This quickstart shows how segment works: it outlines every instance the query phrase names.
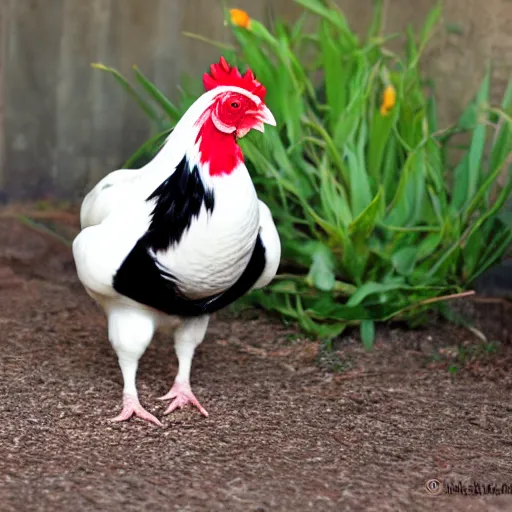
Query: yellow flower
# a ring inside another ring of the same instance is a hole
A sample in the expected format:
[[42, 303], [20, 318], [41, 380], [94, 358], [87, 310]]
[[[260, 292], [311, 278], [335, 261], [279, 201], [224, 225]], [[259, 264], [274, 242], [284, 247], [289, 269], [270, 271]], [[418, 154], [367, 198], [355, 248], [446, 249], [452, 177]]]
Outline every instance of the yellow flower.
[[231, 21], [234, 25], [245, 28], [245, 29], [249, 29], [251, 24], [251, 20], [248, 14], [244, 11], [240, 9], [230, 9]]
[[388, 115], [391, 110], [394, 106], [396, 102], [396, 90], [392, 85], [388, 85], [384, 90], [382, 98], [382, 102], [381, 104], [380, 111], [382, 115]]

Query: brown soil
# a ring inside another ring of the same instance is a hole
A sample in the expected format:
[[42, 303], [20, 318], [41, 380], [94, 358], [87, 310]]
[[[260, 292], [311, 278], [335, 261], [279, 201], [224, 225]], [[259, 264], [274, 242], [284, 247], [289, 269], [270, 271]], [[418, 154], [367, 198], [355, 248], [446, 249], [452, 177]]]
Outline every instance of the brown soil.
[[76, 277], [69, 247], [10, 218], [0, 219], [0, 340], [1, 344], [0, 511], [70, 511], [169, 510], [196, 511], [453, 510], [457, 511], [512, 510], [512, 494], [496, 496], [429, 495], [424, 486], [427, 479], [512, 485], [512, 347], [510, 343], [512, 310], [506, 303], [490, 304], [471, 303], [470, 313], [489, 342], [485, 343], [468, 330], [440, 323], [424, 330], [380, 329], [374, 352], [366, 354], [355, 332], [345, 333], [330, 352], [278, 321], [256, 312], [222, 313], [215, 317], [194, 361], [192, 388], [211, 416], [205, 420], [196, 410], [185, 409], [163, 418], [164, 404], [155, 399], [168, 390], [177, 367], [169, 332], [159, 334], [141, 361], [138, 383], [142, 404], [164, 421], [163, 429], [136, 420], [114, 425], [106, 420], [119, 412], [121, 401], [121, 376], [114, 353], [107, 341], [104, 314], [86, 295]]

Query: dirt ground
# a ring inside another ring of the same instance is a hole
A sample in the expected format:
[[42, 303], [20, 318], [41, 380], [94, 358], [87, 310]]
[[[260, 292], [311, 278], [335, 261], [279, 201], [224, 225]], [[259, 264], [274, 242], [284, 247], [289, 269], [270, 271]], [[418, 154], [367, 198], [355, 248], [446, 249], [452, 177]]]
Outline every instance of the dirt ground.
[[397, 327], [380, 329], [374, 351], [368, 355], [362, 348], [356, 332], [345, 333], [330, 352], [275, 319], [254, 311], [217, 314], [194, 360], [192, 387], [210, 415], [208, 419], [188, 407], [163, 418], [165, 404], [155, 399], [168, 390], [177, 367], [169, 332], [158, 335], [141, 361], [137, 382], [142, 403], [165, 424], [162, 429], [137, 420], [112, 425], [106, 420], [120, 411], [122, 382], [115, 355], [106, 338], [106, 323], [102, 311], [89, 299], [76, 277], [70, 249], [54, 238], [4, 216], [0, 220], [0, 413], [0, 511], [116, 511], [120, 510], [243, 511], [327, 511], [331, 510], [404, 511], [448, 510], [453, 511], [512, 510], [512, 494], [497, 496], [430, 495], [425, 488], [426, 481], [434, 478], [446, 483], [512, 484], [512, 310], [504, 303], [493, 304], [470, 302], [466, 305], [487, 343], [467, 329], [440, 323], [428, 329], [409, 331]]

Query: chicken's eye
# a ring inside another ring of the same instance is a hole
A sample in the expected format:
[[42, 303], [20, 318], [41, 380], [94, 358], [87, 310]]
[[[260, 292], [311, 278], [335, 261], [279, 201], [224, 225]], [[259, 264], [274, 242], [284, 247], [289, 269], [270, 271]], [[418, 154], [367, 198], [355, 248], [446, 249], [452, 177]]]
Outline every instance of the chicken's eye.
[[239, 103], [235, 101], [231, 103], [231, 107], [236, 108], [234, 109], [238, 109], [240, 107], [240, 103]]

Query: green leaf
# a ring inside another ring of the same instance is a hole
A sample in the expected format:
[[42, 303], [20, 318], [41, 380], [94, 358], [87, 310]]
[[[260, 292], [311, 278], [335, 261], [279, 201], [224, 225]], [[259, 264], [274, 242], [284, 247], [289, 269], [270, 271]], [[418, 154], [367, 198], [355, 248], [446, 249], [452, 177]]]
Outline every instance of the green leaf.
[[[486, 193], [497, 180], [504, 168], [508, 165], [510, 166], [509, 162], [510, 156], [512, 153], [512, 138], [511, 138], [508, 151], [502, 154], [502, 159], [497, 161], [493, 161], [491, 171], [481, 185], [477, 192], [470, 199], [470, 201], [465, 209], [465, 219], [469, 219], [472, 215], [479, 207], [484, 206], [484, 210], [487, 206], [491, 207], [491, 205], [481, 205], [482, 201]], [[510, 172], [509, 174], [509, 181], [510, 179]]]
[[430, 134], [434, 133], [438, 131], [437, 106], [436, 98], [433, 90], [427, 100], [427, 115], [429, 131]]
[[272, 286], [272, 291], [275, 293], [282, 293], [295, 294], [299, 292], [297, 282], [293, 280], [288, 279], [283, 281], [275, 282]]
[[360, 332], [363, 345], [367, 351], [371, 350], [373, 346], [375, 337], [375, 324], [373, 320], [363, 320], [361, 323]]
[[346, 107], [347, 98], [346, 97], [346, 80], [350, 75], [345, 74], [343, 69], [340, 65], [342, 58], [341, 49], [333, 36], [330, 25], [326, 22], [322, 22], [320, 34], [320, 42], [322, 46], [325, 70], [324, 75], [324, 80], [327, 103], [330, 110], [329, 115], [330, 124], [333, 128], [337, 124], [343, 111]]
[[378, 192], [371, 202], [359, 215], [352, 223], [349, 227], [349, 232], [354, 240], [364, 240], [370, 235], [379, 219], [382, 209], [383, 191], [381, 187]]
[[509, 248], [512, 242], [512, 230], [505, 230], [498, 234], [500, 235], [494, 237], [493, 241], [488, 248], [493, 249], [487, 252], [481, 257], [477, 267], [473, 275], [467, 279], [468, 284], [472, 282], [480, 275], [484, 272], [500, 259], [506, 249]]
[[169, 119], [176, 123], [181, 117], [183, 113], [151, 82], [144, 76], [137, 66], [133, 66], [137, 79], [152, 98], [166, 113], [168, 115]]
[[407, 247], [407, 246], [400, 249], [392, 255], [392, 260], [393, 264], [396, 270], [400, 275], [407, 276], [411, 275], [414, 269], [417, 257], [418, 250], [415, 246]]
[[174, 128], [170, 128], [158, 133], [145, 142], [133, 153], [123, 165], [123, 168], [129, 169], [132, 168], [141, 168], [145, 163], [149, 162], [162, 146]]
[[408, 225], [413, 224], [419, 220], [425, 198], [425, 157], [424, 148], [420, 148], [415, 151], [410, 153], [403, 170], [397, 189], [396, 193], [389, 208], [389, 215], [385, 222], [394, 225]]
[[507, 200], [510, 196], [512, 191], [512, 180], [509, 180], [507, 184], [503, 187], [498, 196], [493, 204], [490, 209], [480, 215], [472, 224], [465, 234], [465, 238], [469, 238], [476, 230], [480, 229], [484, 222], [493, 217], [498, 215]]
[[381, 294], [381, 299], [384, 303], [387, 300], [386, 293], [391, 291], [403, 289], [407, 289], [411, 288], [400, 281], [398, 282], [388, 284], [373, 282], [367, 282], [360, 286], [356, 292], [352, 296], [347, 303], [348, 306], [352, 307], [360, 304], [368, 297], [375, 294]]
[[[482, 160], [484, 150], [487, 128], [484, 122], [477, 124], [473, 132], [469, 151], [460, 165], [455, 172], [455, 177], [454, 190], [458, 191], [454, 199], [455, 206], [459, 208], [468, 203], [475, 194], [481, 178]], [[490, 70], [488, 70], [480, 87], [475, 100], [477, 107], [480, 111], [488, 105], [490, 90]]]
[[[319, 168], [320, 174], [319, 194], [323, 210], [328, 220], [339, 227], [344, 230], [352, 220], [352, 216], [344, 189], [338, 182], [335, 175], [328, 166], [328, 159], [324, 156]], [[313, 196], [313, 190], [311, 196]]]
[[467, 195], [467, 199], [473, 197], [476, 191], [479, 181], [482, 164], [482, 158], [484, 150], [486, 131], [486, 126], [482, 124], [476, 128], [473, 134], [469, 155], [468, 164], [468, 170], [469, 174]]
[[160, 129], [162, 124], [161, 120], [149, 103], [145, 101], [137, 90], [116, 70], [100, 63], [91, 63], [92, 67], [112, 74], [114, 78], [121, 86], [138, 104], [144, 112]]
[[290, 42], [293, 47], [299, 44], [301, 40], [306, 36], [302, 35], [305, 33], [304, 27], [305, 23], [308, 18], [308, 12], [303, 12], [296, 21], [294, 25], [291, 29]]
[[295, 0], [296, 2], [320, 17], [328, 21], [340, 30], [345, 37], [344, 46], [354, 47], [357, 42], [357, 38], [354, 33], [350, 31], [344, 16], [338, 9], [330, 9], [324, 6], [320, 0]]
[[453, 171], [455, 187], [453, 187], [452, 204], [457, 210], [461, 208], [466, 200], [467, 196], [467, 192], [469, 185], [469, 154], [466, 153]]
[[332, 294], [325, 293], [316, 295], [312, 300], [308, 299], [307, 310], [308, 314], [313, 318], [323, 320], [330, 320], [341, 321], [345, 323], [356, 323], [361, 320], [370, 318], [370, 314], [364, 306], [349, 307], [340, 303]]
[[321, 323], [315, 322], [303, 308], [301, 299], [298, 295], [296, 298], [296, 307], [298, 314], [298, 321], [302, 328], [308, 332], [318, 335], [322, 338], [331, 339], [339, 335], [346, 328], [346, 324], [342, 322], [330, 323]]
[[441, 2], [438, 2], [435, 7], [431, 10], [427, 16], [422, 30], [420, 36], [420, 45], [423, 49], [428, 42], [433, 32], [434, 27], [438, 22], [441, 16], [442, 11]]
[[478, 121], [478, 116], [479, 112], [477, 104], [475, 102], [471, 102], [464, 110], [459, 119], [457, 125], [460, 130], [464, 131], [468, 130], [472, 130], [476, 125]]
[[312, 283], [317, 289], [325, 291], [331, 291], [334, 287], [335, 282], [334, 265], [334, 259], [332, 253], [328, 247], [320, 243], [313, 255], [313, 261], [308, 276], [308, 282]]
[[430, 234], [423, 239], [419, 244], [417, 250], [417, 254], [416, 259], [421, 260], [430, 256], [436, 249], [443, 240], [443, 232], [441, 231], [437, 233]]
[[484, 235], [481, 231], [475, 231], [469, 238], [463, 249], [463, 259], [464, 263], [463, 268], [463, 276], [467, 279], [472, 275], [479, 261], [482, 252], [485, 247], [485, 243], [486, 241]]
[[374, 0], [373, 5], [372, 21], [369, 28], [367, 35], [367, 40], [369, 43], [372, 39], [381, 35], [382, 28], [383, 8], [383, 0]]
[[346, 147], [346, 154], [348, 161], [348, 165], [350, 180], [350, 198], [352, 214], [355, 217], [359, 216], [368, 206], [371, 203], [372, 199], [369, 181], [363, 162], [358, 154], [352, 146], [352, 145]]
[[392, 128], [396, 120], [396, 114], [385, 116], [375, 113], [371, 121], [368, 145], [368, 171], [370, 175], [376, 183], [380, 183], [381, 175], [383, 168], [385, 148], [390, 141], [390, 136]]

